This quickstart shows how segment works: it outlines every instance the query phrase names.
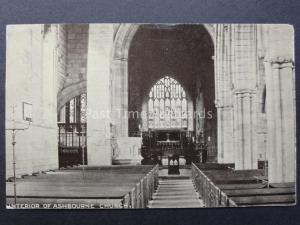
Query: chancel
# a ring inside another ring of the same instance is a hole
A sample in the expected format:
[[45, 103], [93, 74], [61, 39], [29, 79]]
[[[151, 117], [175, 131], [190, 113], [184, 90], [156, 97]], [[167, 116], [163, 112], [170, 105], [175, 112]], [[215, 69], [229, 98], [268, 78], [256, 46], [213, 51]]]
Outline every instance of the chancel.
[[[6, 69], [6, 196], [8, 208], [18, 208], [18, 204], [25, 203], [40, 208], [57, 208], [57, 203], [67, 208], [113, 208], [185, 208], [290, 205], [295, 204], [296, 155], [295, 150], [295, 84], [294, 33], [293, 26], [282, 24], [127, 24], [45, 24], [7, 25]], [[18, 133], [16, 146], [9, 132], [12, 125], [25, 128], [30, 120], [30, 128]], [[12, 117], [12, 106], [16, 106]]]

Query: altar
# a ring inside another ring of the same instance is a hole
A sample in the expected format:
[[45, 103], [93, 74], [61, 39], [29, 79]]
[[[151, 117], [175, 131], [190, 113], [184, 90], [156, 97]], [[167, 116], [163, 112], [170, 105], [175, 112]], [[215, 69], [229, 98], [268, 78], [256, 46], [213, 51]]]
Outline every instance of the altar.
[[[157, 146], [160, 150], [161, 155], [160, 153], [159, 160], [161, 161], [162, 165], [169, 165], [169, 158], [175, 156], [179, 158], [179, 165], [185, 165], [186, 160], [184, 159], [182, 146], [180, 140], [171, 140], [167, 139], [166, 141], [157, 141]], [[174, 161], [174, 163], [177, 163], [177, 161]]]
[[180, 141], [175, 141], [168, 140], [164, 141], [157, 141], [156, 145], [159, 150], [161, 151], [161, 155], [166, 156], [180, 155], [181, 153], [181, 145]]
[[153, 156], [158, 159], [159, 162], [163, 165], [168, 165], [168, 158], [174, 156], [179, 158], [179, 164], [184, 166], [186, 161], [184, 155], [185, 140], [186, 136], [186, 130], [182, 129], [150, 129], [146, 135], [147, 143], [147, 154]]

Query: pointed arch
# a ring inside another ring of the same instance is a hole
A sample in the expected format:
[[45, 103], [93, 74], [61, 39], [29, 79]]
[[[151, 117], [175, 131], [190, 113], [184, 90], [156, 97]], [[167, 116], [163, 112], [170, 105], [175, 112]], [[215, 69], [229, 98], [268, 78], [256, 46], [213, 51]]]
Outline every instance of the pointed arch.
[[[123, 61], [127, 61], [128, 60], [128, 56], [130, 45], [134, 36], [139, 28], [142, 24], [121, 24], [117, 29], [115, 38], [114, 43], [114, 47], [112, 57], [113, 55], [113, 59], [118, 59]], [[215, 28], [213, 24], [198, 24], [201, 25], [205, 28], [209, 35], [213, 44], [215, 44]]]
[[[116, 27], [115, 34], [113, 49], [111, 56], [111, 79], [116, 85], [112, 87], [111, 98], [114, 103], [114, 107], [124, 110], [128, 110], [128, 92], [128, 59], [130, 46], [135, 35], [139, 28], [143, 24], [120, 24], [120, 26]], [[115, 117], [113, 119], [117, 125], [116, 130], [119, 136], [128, 137], [128, 120]], [[206, 31], [210, 37], [212, 44], [215, 45], [215, 25], [211, 24], [199, 24], [199, 26], [203, 26]], [[123, 94], [121, 100], [117, 93], [121, 92]], [[117, 87], [122, 87], [121, 89]]]

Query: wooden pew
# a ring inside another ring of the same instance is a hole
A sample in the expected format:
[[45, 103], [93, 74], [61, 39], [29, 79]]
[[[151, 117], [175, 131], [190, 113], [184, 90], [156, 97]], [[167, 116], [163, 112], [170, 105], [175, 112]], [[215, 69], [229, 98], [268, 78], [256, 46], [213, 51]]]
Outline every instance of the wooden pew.
[[[234, 202], [239, 206], [244, 205], [250, 205], [285, 204], [289, 204], [295, 202], [295, 190], [293, 187], [287, 188], [266, 188], [266, 184], [259, 183], [260, 187], [255, 187], [259, 181], [254, 176], [261, 176], [264, 172], [261, 170], [246, 170], [244, 171], [231, 171], [233, 172], [225, 171], [203, 171], [221, 190], [223, 192]], [[224, 187], [220, 187], [219, 184], [233, 184], [236, 188], [230, 187], [235, 190], [224, 190]], [[274, 184], [272, 185], [277, 187], [284, 186], [292, 186], [292, 184]], [[244, 184], [243, 190], [238, 189], [237, 184]], [[254, 185], [253, 189], [249, 189], [249, 184]]]
[[206, 207], [225, 207], [232, 206], [230, 207], [253, 205], [278, 205], [295, 203], [295, 184], [293, 183], [269, 184], [269, 186], [256, 178], [258, 176], [264, 176], [264, 170], [248, 170], [234, 171], [224, 167], [224, 165], [207, 165], [209, 166], [192, 164], [192, 175], [195, 186], [197, 190], [202, 197]]
[[[36, 176], [29, 176], [23, 179], [17, 179], [17, 191], [18, 203], [67, 203], [97, 204], [99, 209], [106, 205], [108, 206], [112, 205], [116, 208], [122, 207], [125, 208], [129, 207], [134, 208], [145, 208], [152, 196], [158, 184], [158, 165], [156, 166], [139, 166], [135, 167], [117, 166], [114, 170], [114, 167], [90, 167], [85, 171], [83, 176], [82, 171], [77, 168], [73, 169], [67, 169], [51, 172], [47, 174], [39, 174]], [[14, 198], [13, 193], [13, 182], [7, 182], [7, 203], [12, 203]]]
[[295, 183], [282, 183], [280, 184], [273, 184], [273, 187], [268, 187], [248, 189], [241, 189], [223, 190], [229, 198], [233, 200], [236, 204], [240, 206], [263, 205], [282, 205], [291, 204], [295, 203], [295, 194], [296, 190], [295, 187]]
[[295, 203], [295, 196], [294, 194], [288, 195], [287, 194], [281, 195], [278, 194], [274, 195], [263, 195], [265, 196], [260, 195], [248, 196], [230, 197], [231, 200], [235, 202], [238, 206], [265, 205], [282, 205], [291, 204]]
[[226, 190], [243, 189], [251, 189], [262, 188], [266, 187], [266, 184], [258, 183], [254, 184], [219, 184], [218, 187], [222, 190]]
[[226, 164], [210, 163], [198, 163], [196, 164], [195, 164], [199, 169], [203, 171], [206, 170], [230, 170], [231, 167], [233, 167], [233, 164]]
[[280, 195], [291, 194], [295, 194], [295, 188], [257, 188], [255, 189], [241, 189], [227, 190], [223, 190], [223, 191], [227, 196], [232, 197], [247, 196], [260, 195], [264, 196], [269, 195]]

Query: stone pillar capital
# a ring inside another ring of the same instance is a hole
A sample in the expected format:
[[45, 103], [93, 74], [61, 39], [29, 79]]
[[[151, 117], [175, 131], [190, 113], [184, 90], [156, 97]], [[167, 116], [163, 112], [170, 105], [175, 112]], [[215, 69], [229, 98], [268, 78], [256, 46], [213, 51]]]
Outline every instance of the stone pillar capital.
[[228, 104], [220, 102], [219, 100], [215, 100], [215, 107], [219, 109], [230, 109], [234, 106], [232, 104]]
[[229, 110], [233, 109], [233, 105], [222, 105], [220, 106], [216, 106], [216, 108], [224, 110]]
[[272, 57], [265, 60], [265, 62], [266, 62], [270, 63], [273, 68], [276, 69], [276, 68], [279, 69], [285, 68], [287, 67], [294, 68], [294, 60], [290, 57], [278, 56], [276, 57]]
[[235, 89], [232, 91], [233, 95], [234, 95], [242, 97], [251, 96], [252, 96], [254, 93], [255, 95], [257, 90], [253, 89]]

